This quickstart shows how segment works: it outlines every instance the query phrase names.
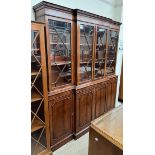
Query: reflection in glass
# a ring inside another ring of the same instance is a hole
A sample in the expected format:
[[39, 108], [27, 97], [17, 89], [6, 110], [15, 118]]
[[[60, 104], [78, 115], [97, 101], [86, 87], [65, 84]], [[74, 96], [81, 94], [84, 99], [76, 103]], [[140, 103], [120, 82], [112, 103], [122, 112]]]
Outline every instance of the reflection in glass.
[[39, 31], [31, 31], [31, 69], [32, 75], [33, 73], [35, 74], [36, 72], [36, 75], [38, 71], [41, 67], [41, 62], [40, 47], [40, 36]]
[[99, 28], [98, 26], [97, 31], [97, 39], [96, 48], [96, 52], [95, 67], [95, 78], [102, 77], [104, 76], [105, 60], [106, 48], [106, 30], [102, 28]]
[[84, 81], [89, 80], [92, 78], [92, 61], [93, 45], [93, 39], [94, 27], [92, 26], [84, 25], [80, 25], [80, 82]]
[[118, 39], [118, 32], [112, 31], [113, 30], [109, 31], [108, 36], [108, 49], [107, 58], [106, 69], [107, 75], [109, 75], [114, 74], [115, 70], [116, 56], [117, 47]]
[[50, 51], [51, 69], [51, 75], [52, 87], [55, 87], [71, 83], [71, 24], [66, 22], [57, 21], [51, 20], [49, 20], [50, 45], [51, 53]]

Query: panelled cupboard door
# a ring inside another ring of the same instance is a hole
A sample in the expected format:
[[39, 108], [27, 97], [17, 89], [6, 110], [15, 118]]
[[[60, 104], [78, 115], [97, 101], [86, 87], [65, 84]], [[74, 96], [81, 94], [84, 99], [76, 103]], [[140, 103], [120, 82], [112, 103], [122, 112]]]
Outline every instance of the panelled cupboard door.
[[107, 112], [115, 107], [115, 101], [116, 91], [117, 83], [117, 79], [113, 78], [109, 80], [108, 80], [106, 84], [106, 101], [105, 108], [105, 112]]
[[112, 87], [113, 91], [112, 92], [112, 102], [113, 100], [112, 104], [113, 103], [112, 107], [116, 106], [115, 105], [116, 92], [117, 88], [117, 78], [113, 78], [113, 82]]
[[73, 99], [72, 92], [65, 92], [65, 93], [57, 95], [50, 97], [49, 105], [50, 117], [50, 123], [51, 137], [51, 144], [52, 146], [63, 140], [65, 138], [71, 135], [72, 135], [73, 131]]
[[82, 89], [77, 91], [76, 98], [76, 132], [77, 132], [83, 129], [89, 125], [92, 119], [92, 112], [93, 96], [93, 92], [92, 88], [84, 88]]
[[103, 115], [105, 111], [106, 99], [106, 84], [105, 83], [101, 83], [97, 85], [95, 89], [95, 95], [94, 93], [95, 97], [95, 118], [96, 118], [102, 115], [102, 113]]

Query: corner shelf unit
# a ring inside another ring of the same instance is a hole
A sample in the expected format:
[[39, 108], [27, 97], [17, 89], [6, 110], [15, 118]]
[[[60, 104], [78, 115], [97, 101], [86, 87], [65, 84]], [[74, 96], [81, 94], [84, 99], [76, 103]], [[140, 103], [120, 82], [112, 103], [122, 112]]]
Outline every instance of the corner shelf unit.
[[46, 152], [51, 153], [50, 149], [49, 130], [49, 125], [48, 106], [48, 94], [47, 89], [46, 68], [45, 52], [44, 37], [44, 25], [43, 23], [39, 23], [31, 22], [31, 154], [33, 155], [44, 154], [44, 152]]

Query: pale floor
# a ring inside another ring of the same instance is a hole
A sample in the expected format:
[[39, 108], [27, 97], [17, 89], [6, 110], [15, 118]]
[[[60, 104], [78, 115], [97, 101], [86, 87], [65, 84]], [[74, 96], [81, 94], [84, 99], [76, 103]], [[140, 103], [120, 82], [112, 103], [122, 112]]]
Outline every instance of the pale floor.
[[88, 155], [88, 147], [89, 133], [86, 133], [86, 134], [79, 138], [80, 139], [74, 140], [73, 140], [69, 142], [54, 152], [53, 151], [53, 155]]
[[[53, 155], [88, 155], [88, 147], [89, 137], [89, 133], [86, 133], [86, 134], [79, 138], [80, 139], [74, 140], [73, 140], [69, 142], [54, 152], [53, 151]], [[118, 102], [117, 106], [121, 105], [121, 102]]]

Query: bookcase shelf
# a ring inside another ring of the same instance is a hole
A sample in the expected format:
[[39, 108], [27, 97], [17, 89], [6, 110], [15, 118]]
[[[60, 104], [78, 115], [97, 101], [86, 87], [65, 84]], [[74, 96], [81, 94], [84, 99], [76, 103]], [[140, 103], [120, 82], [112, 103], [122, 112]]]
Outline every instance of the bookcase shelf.
[[42, 99], [41, 95], [39, 93], [33, 92], [31, 96], [31, 102], [33, 102], [38, 101]]
[[37, 131], [38, 130], [44, 127], [44, 125], [39, 119], [35, 118], [31, 126], [31, 132]]

